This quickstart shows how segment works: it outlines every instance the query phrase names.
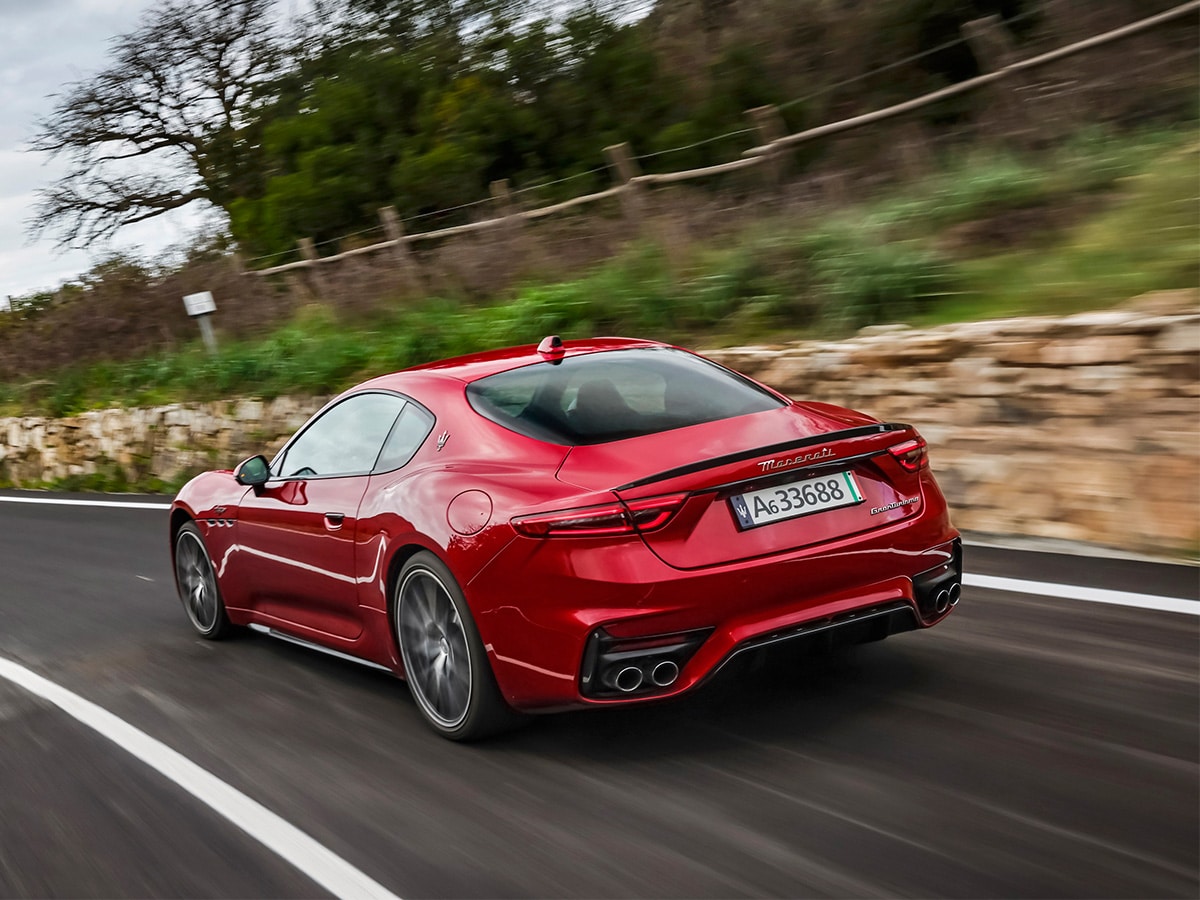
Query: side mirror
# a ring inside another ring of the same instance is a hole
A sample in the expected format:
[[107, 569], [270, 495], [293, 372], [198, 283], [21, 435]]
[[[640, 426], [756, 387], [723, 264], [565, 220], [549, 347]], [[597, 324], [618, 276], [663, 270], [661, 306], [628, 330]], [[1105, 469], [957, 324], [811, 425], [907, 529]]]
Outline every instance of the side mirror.
[[238, 484], [245, 486], [259, 487], [265, 484], [270, 477], [269, 463], [263, 455], [258, 455], [245, 460], [238, 464], [233, 473], [234, 477]]

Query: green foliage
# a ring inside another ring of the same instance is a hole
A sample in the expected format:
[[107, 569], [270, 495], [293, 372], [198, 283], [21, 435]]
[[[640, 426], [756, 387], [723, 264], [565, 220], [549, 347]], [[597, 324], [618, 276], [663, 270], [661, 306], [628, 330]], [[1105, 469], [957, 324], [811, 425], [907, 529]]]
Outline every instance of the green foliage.
[[[427, 361], [499, 346], [531, 343], [552, 332], [569, 338], [614, 334], [652, 337], [692, 345], [841, 334], [867, 324], [898, 321], [927, 322], [1027, 312], [1060, 312], [1115, 303], [1144, 291], [1197, 285], [1196, 251], [1200, 214], [1193, 199], [1200, 190], [1197, 144], [1190, 129], [1184, 134], [1153, 134], [1106, 140], [1093, 134], [1040, 161], [988, 155], [973, 156], [892, 196], [809, 223], [766, 217], [720, 245], [676, 248], [669, 257], [654, 246], [635, 246], [585, 276], [554, 284], [530, 284], [485, 306], [468, 306], [438, 298], [367, 317], [349, 321], [327, 306], [310, 306], [261, 341], [224, 341], [219, 354], [210, 357], [199, 345], [138, 360], [57, 371], [36, 382], [0, 384], [0, 411], [62, 415], [114, 404], [146, 406], [187, 399], [210, 399], [244, 394], [331, 393], [370, 376]], [[1052, 209], [1035, 230], [1020, 222], [1015, 250], [962, 242], [962, 229], [994, 224], [1029, 209]], [[112, 263], [135, 280], [142, 275]]]
[[[697, 94], [664, 68], [646, 30], [586, 3], [557, 19], [543, 9], [540, 17], [514, 17], [515, 5], [502, 2], [461, 3], [430, 1], [406, 10], [395, 3], [365, 4], [386, 20], [351, 30], [308, 64], [308, 75], [291, 73], [281, 82], [279, 100], [264, 110], [262, 153], [266, 176], [262, 189], [228, 203], [233, 235], [253, 255], [291, 250], [300, 236], [326, 241], [378, 224], [377, 207], [393, 204], [405, 218], [469, 204], [487, 196], [489, 182], [505, 177], [516, 186], [565, 178], [602, 166], [601, 147], [626, 140], [644, 151], [665, 150], [745, 128], [744, 109], [782, 99], [752, 47], [732, 46], [713, 63], [710, 92]], [[670, 167], [708, 164], [728, 158], [746, 145], [742, 143], [704, 144], [662, 162]], [[448, 29], [467, 21], [491, 23], [448, 40]], [[479, 213], [470, 208], [425, 224], [454, 224]], [[595, 173], [564, 190], [579, 194], [602, 181]]]
[[1098, 214], [1086, 220], [1047, 245], [1031, 246], [963, 261], [961, 268], [965, 290], [954, 302], [937, 311], [938, 319], [975, 318], [990, 314], [1042, 313], [1054, 310], [1079, 311], [1107, 305], [1151, 291], [1197, 287], [1200, 268], [1200, 174], [1200, 147], [1194, 143], [1154, 157], [1154, 163], [1122, 178], [1120, 195]]
[[951, 263], [937, 252], [914, 241], [886, 241], [878, 232], [856, 223], [844, 222], [831, 224], [806, 236], [803, 240], [815, 289], [827, 299], [826, 316], [855, 328], [870, 324], [904, 321], [931, 305], [932, 301], [953, 291], [955, 276]]
[[0, 318], [0, 328], [15, 326], [18, 321], [32, 319], [49, 307], [56, 300], [56, 293], [49, 291], [39, 291], [25, 295], [9, 298], [9, 307], [10, 315]]
[[0, 488], [40, 489], [70, 492], [137, 493], [174, 495], [188, 481], [205, 469], [198, 467], [192, 467], [170, 479], [163, 479], [156, 476], [142, 475], [131, 479], [123, 467], [111, 460], [101, 458], [97, 463], [97, 471], [86, 474], [70, 475], [44, 482], [15, 484], [8, 479], [4, 469], [0, 465]]
[[[178, 400], [230, 396], [247, 392], [266, 397], [295, 392], [330, 394], [369, 376], [428, 361], [501, 346], [534, 342], [550, 332], [577, 339], [602, 334], [647, 335], [685, 343], [712, 333], [753, 334], [813, 324], [824, 314], [836, 321], [868, 321], [898, 315], [902, 305], [922, 296], [918, 286], [927, 274], [901, 254], [897, 263], [884, 246], [865, 258], [880, 269], [857, 273], [862, 248], [825, 241], [816, 257], [817, 237], [792, 234], [780, 240], [753, 240], [734, 250], [712, 251], [696, 270], [677, 277], [656, 248], [634, 249], [586, 277], [557, 284], [527, 286], [506, 302], [480, 307], [461, 306], [437, 300], [385, 314], [357, 327], [339, 320], [327, 307], [312, 307], [261, 342], [225, 343], [218, 354], [210, 356], [199, 346], [134, 362], [63, 371], [47, 383], [0, 389], [0, 405], [16, 403], [62, 415], [111, 404], [146, 406]], [[817, 293], [797, 293], [808, 278]], [[805, 270], [806, 253], [817, 261]]]
[[899, 194], [873, 203], [865, 218], [870, 227], [888, 230], [889, 234], [921, 233], [1013, 210], [1040, 208], [1109, 189], [1120, 178], [1136, 173], [1148, 158], [1169, 151], [1179, 140], [1175, 133], [1160, 130], [1117, 139], [1097, 129], [1084, 130], [1044, 158], [1026, 157], [988, 147], [974, 148], [950, 161], [939, 172], [904, 187]]
[[124, 468], [112, 460], [102, 457], [96, 461], [96, 470], [92, 473], [73, 475], [51, 481], [47, 486], [51, 489], [65, 491], [88, 491], [122, 493], [133, 489]]

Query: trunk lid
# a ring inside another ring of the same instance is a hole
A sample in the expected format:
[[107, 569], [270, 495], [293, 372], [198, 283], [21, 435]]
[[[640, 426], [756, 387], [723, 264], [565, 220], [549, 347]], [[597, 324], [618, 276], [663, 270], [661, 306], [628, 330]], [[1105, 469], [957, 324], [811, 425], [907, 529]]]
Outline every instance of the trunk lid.
[[906, 471], [886, 450], [917, 435], [908, 425], [885, 424], [859, 413], [821, 403], [795, 403], [787, 407], [604, 444], [573, 447], [558, 472], [559, 480], [593, 490], [611, 490], [625, 501], [670, 494], [687, 494], [687, 501], [665, 527], [641, 537], [666, 564], [682, 569], [694, 569], [789, 551], [877, 528], [917, 513], [921, 507], [919, 473]]

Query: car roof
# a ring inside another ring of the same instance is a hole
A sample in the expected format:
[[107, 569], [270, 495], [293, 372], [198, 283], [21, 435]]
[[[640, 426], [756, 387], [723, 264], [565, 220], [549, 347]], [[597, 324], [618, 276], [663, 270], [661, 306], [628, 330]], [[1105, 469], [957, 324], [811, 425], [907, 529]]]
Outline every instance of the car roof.
[[[447, 379], [467, 383], [498, 373], [539, 363], [547, 362], [548, 358], [538, 352], [538, 345], [532, 344], [481, 352], [424, 364], [375, 378], [356, 387], [355, 391], [367, 388], [403, 390], [414, 382]], [[644, 348], [655, 348], [669, 346], [660, 342], [618, 337], [603, 337], [590, 339], [562, 341], [562, 358], [614, 350]]]

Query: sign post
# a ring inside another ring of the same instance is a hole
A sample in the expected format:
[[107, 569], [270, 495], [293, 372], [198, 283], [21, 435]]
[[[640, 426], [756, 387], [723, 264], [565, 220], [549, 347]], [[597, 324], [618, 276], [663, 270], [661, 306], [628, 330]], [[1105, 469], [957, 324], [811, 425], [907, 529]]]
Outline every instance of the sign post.
[[212, 293], [207, 291], [184, 296], [183, 301], [188, 315], [197, 320], [202, 338], [209, 353], [214, 355], [217, 351], [217, 343], [210, 319], [211, 315], [216, 311], [216, 305]]

